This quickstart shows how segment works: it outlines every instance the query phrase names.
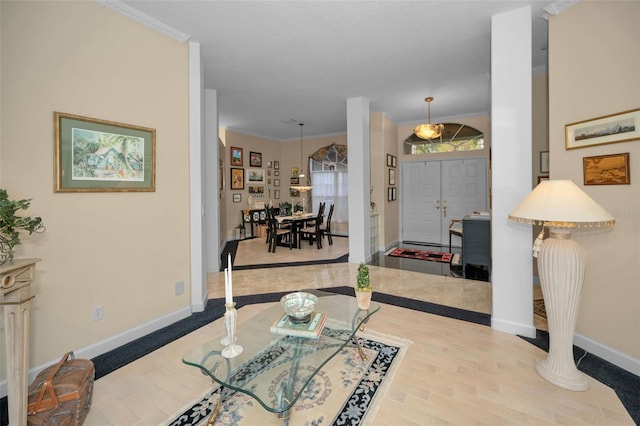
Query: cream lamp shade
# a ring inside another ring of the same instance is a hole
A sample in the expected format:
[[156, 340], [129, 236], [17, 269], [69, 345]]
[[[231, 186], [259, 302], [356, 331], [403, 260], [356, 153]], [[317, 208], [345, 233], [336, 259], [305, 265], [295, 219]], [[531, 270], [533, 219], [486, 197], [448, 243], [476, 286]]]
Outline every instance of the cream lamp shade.
[[558, 227], [573, 227], [612, 226], [616, 223], [614, 217], [570, 180], [547, 180], [540, 183], [509, 215], [509, 220], [517, 223], [540, 224], [545, 222], [551, 226]]

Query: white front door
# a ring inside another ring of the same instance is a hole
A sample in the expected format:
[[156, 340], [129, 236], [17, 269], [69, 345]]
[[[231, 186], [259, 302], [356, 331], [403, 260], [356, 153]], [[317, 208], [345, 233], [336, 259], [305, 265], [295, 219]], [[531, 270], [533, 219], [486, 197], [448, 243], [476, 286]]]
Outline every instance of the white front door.
[[402, 169], [402, 240], [423, 242], [440, 241], [441, 237], [440, 174], [440, 162], [426, 162], [404, 163]]
[[402, 163], [402, 240], [435, 244], [448, 244], [448, 229], [451, 219], [460, 219], [474, 211], [487, 211], [488, 201], [488, 185], [487, 162], [483, 157], [478, 159], [450, 160]]
[[442, 161], [441, 169], [442, 181], [441, 189], [442, 219], [442, 234], [441, 244], [448, 243], [448, 230], [451, 220], [460, 219], [474, 211], [487, 211], [487, 194], [488, 188], [487, 181], [488, 177], [486, 161], [483, 157], [478, 159], [450, 160]]

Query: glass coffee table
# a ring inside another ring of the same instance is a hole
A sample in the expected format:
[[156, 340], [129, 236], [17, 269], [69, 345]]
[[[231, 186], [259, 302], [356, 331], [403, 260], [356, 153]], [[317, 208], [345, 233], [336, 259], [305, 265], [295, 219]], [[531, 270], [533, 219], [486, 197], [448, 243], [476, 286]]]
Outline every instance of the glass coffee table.
[[239, 323], [236, 330], [237, 342], [244, 350], [235, 358], [225, 358], [221, 354], [224, 347], [220, 342], [226, 336], [222, 327], [218, 336], [185, 354], [182, 359], [185, 364], [198, 368], [220, 386], [219, 399], [209, 419], [209, 425], [213, 424], [224, 402], [239, 391], [253, 397], [264, 409], [277, 415], [286, 425], [293, 407], [305, 388], [320, 369], [345, 347], [354, 348], [364, 360], [364, 354], [355, 337], [358, 330], [362, 330], [372, 315], [380, 310], [380, 305], [372, 301], [368, 310], [359, 309], [354, 297], [312, 290], [304, 290], [319, 297], [315, 310], [327, 314], [326, 324], [319, 339], [273, 334], [269, 329], [285, 313], [279, 303], [247, 319], [242, 319], [242, 310], [238, 310]]

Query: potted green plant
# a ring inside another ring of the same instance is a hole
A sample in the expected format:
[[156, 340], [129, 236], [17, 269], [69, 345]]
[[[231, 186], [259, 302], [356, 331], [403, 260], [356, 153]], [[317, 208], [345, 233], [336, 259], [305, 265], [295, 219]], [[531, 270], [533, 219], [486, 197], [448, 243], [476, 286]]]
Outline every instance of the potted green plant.
[[369, 309], [369, 307], [372, 295], [373, 289], [370, 282], [369, 267], [364, 263], [360, 263], [358, 270], [355, 290], [356, 294], [356, 297], [359, 309], [365, 310]]
[[21, 243], [19, 231], [27, 231], [29, 234], [43, 232], [44, 228], [41, 217], [22, 217], [15, 214], [21, 210], [26, 210], [30, 205], [31, 199], [15, 200], [10, 200], [6, 190], [0, 188], [0, 265], [4, 263], [8, 260], [12, 260], [14, 256], [14, 248]]

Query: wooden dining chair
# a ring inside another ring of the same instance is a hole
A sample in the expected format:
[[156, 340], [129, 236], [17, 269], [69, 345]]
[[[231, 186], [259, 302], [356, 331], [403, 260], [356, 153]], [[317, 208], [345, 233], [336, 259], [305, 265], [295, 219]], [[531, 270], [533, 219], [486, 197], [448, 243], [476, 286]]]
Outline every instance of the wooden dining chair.
[[326, 222], [322, 223], [319, 228], [320, 233], [320, 237], [321, 241], [326, 235], [328, 240], [329, 245], [332, 245], [333, 243], [331, 232], [331, 222], [335, 204], [331, 204], [329, 210], [327, 217]]
[[309, 245], [312, 245], [314, 240], [315, 240], [318, 249], [322, 249], [322, 241], [320, 228], [322, 221], [322, 217], [319, 213], [313, 221], [313, 223], [300, 228], [298, 238], [300, 242], [303, 239], [309, 239]]
[[290, 251], [293, 247], [293, 241], [294, 241], [292, 229], [288, 227], [286, 228], [280, 227], [274, 213], [271, 209], [267, 209], [267, 218], [268, 224], [267, 235], [268, 251], [275, 254], [277, 245], [281, 244], [287, 240]]

